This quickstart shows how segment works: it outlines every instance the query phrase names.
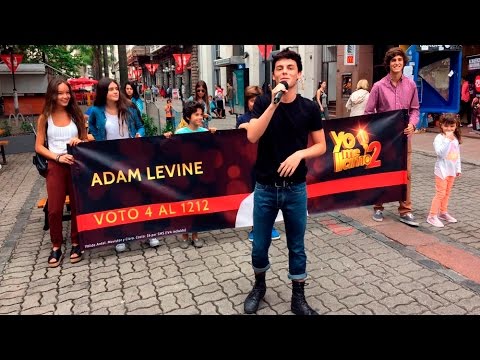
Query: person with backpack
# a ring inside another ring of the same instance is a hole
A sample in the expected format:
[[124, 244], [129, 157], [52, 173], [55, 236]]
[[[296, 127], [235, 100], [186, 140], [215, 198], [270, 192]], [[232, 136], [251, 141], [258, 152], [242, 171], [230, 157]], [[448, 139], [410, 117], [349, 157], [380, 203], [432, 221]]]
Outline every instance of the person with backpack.
[[[52, 249], [48, 259], [48, 267], [58, 267], [62, 260], [62, 253], [63, 233], [62, 228], [63, 208], [66, 196], [69, 195], [71, 208], [71, 240], [70, 263], [76, 263], [82, 260], [83, 250], [80, 245], [78, 235], [75, 199], [72, 180], [71, 167], [75, 161], [74, 157], [67, 152], [67, 145], [74, 146], [88, 140], [84, 116], [80, 108], [72, 95], [71, 85], [61, 77], [56, 77], [48, 82], [45, 98], [45, 103], [41, 114], [38, 119], [38, 131], [35, 143], [35, 151], [48, 160], [48, 167], [46, 175], [46, 182], [48, 198], [48, 219], [50, 227], [50, 236], [52, 244]], [[48, 139], [46, 146], [44, 140]]]

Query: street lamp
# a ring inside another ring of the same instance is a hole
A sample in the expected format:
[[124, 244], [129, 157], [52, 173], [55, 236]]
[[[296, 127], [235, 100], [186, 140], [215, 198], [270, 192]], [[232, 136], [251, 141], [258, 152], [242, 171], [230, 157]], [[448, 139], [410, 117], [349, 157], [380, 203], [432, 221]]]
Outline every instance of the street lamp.
[[[169, 78], [169, 73], [175, 71], [175, 64], [169, 65], [168, 64], [163, 67], [162, 72], [167, 76], [166, 80], [166, 84], [167, 88], [170, 87]], [[172, 80], [176, 79], [175, 78], [173, 73]], [[172, 89], [174, 86], [174, 84], [172, 84]]]
[[14, 72], [15, 74], [14, 67], [14, 58], [13, 54], [14, 50], [13, 47], [10, 47], [10, 58], [12, 69], [13, 92], [13, 100], [15, 115], [18, 115], [19, 112], [18, 95], [15, 82], [15, 77]]

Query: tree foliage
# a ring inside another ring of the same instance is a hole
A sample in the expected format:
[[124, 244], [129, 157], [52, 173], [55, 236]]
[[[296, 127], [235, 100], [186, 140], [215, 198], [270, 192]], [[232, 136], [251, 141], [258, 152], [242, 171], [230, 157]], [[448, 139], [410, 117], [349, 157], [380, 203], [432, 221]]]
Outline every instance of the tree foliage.
[[144, 113], [142, 115], [142, 120], [144, 124], [145, 132], [145, 136], [156, 136], [158, 133], [158, 128], [154, 123], [154, 119], [150, 116]]
[[74, 55], [70, 46], [66, 45], [18, 45], [18, 52], [24, 54], [23, 62], [28, 63], [37, 63], [41, 61], [46, 63], [55, 68], [58, 69], [72, 77], [78, 75], [78, 70], [79, 66], [83, 65], [82, 61], [78, 55]]
[[53, 67], [65, 73], [71, 77], [75, 77], [79, 75], [79, 67], [92, 64], [93, 52], [91, 45], [14, 45], [12, 46], [2, 46], [4, 52], [11, 47], [13, 47], [15, 53], [23, 54], [24, 56], [22, 62], [25, 63], [33, 63], [44, 62]]

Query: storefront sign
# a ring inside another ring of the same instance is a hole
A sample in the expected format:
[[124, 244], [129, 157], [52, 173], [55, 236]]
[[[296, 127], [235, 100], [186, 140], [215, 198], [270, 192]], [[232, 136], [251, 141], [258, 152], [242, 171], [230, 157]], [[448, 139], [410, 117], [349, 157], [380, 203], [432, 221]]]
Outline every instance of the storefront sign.
[[344, 65], [356, 65], [356, 45], [345, 45], [344, 50]]

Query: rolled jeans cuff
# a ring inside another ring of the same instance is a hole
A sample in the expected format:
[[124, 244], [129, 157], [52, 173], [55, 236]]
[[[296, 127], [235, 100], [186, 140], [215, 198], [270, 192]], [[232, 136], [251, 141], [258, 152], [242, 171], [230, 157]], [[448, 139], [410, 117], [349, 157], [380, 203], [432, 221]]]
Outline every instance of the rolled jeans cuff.
[[306, 273], [295, 275], [291, 275], [293, 274], [288, 273], [288, 278], [291, 280], [302, 280], [306, 278], [307, 277], [307, 273], [305, 272]]
[[260, 273], [265, 272], [270, 268], [270, 264], [266, 264], [268, 265], [262, 268], [258, 268], [254, 266], [252, 266], [255, 273]]

